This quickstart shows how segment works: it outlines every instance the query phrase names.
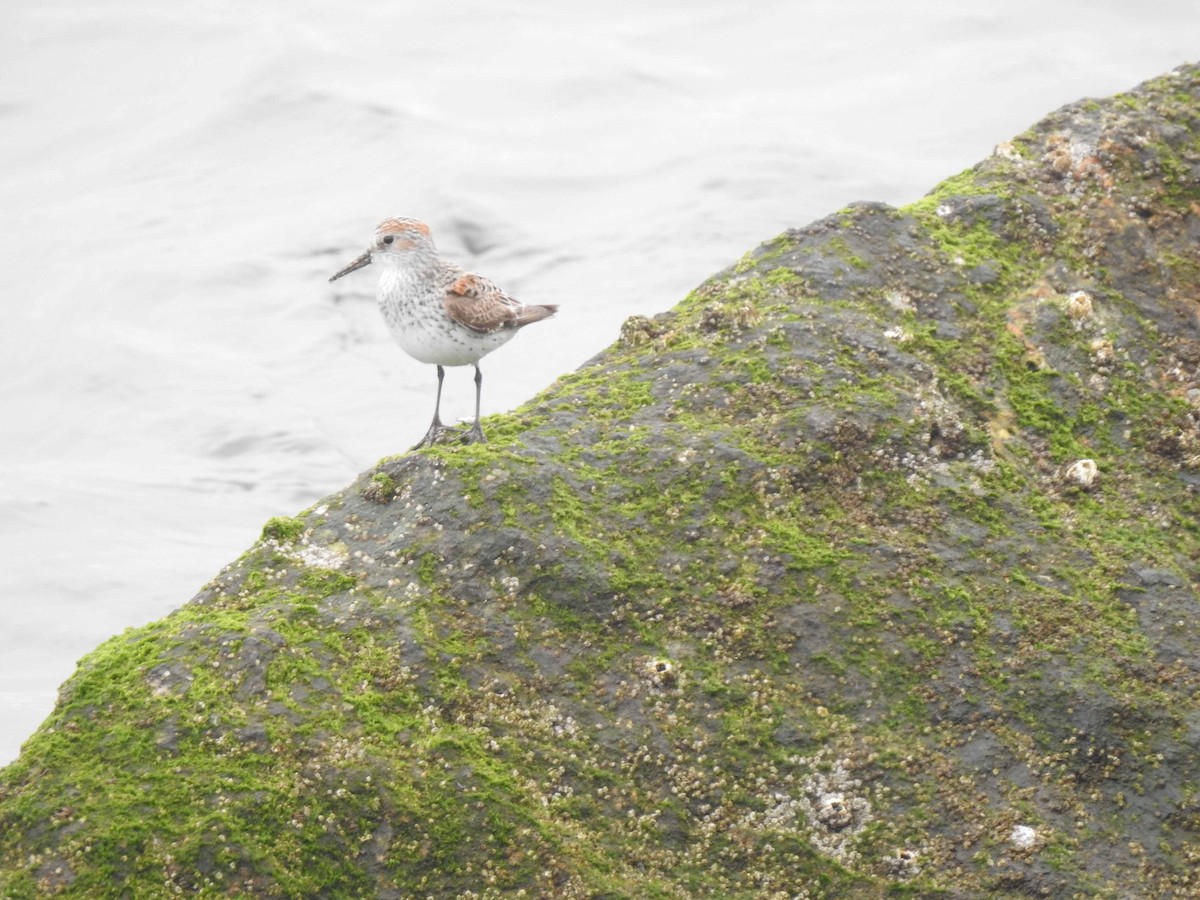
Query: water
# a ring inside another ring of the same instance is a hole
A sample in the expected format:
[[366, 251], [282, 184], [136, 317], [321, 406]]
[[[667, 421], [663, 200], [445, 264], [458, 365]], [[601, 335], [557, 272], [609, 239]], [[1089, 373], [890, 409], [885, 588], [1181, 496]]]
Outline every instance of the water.
[[[110, 635], [165, 615], [249, 545], [268, 516], [296, 512], [422, 435], [433, 405], [434, 374], [394, 347], [374, 308], [371, 269], [330, 286], [325, 278], [360, 252], [377, 220], [397, 213], [425, 218], [446, 255], [493, 278], [527, 303], [560, 302], [563, 311], [485, 359], [484, 413], [511, 408], [612, 342], [625, 316], [658, 312], [763, 239], [863, 198], [903, 205], [1065, 102], [1120, 91], [1190, 59], [1200, 33], [1193, 2], [920, 2], [612, 3], [584, 11], [525, 1], [432, 4], [376, 0], [277, 3], [6, 0], [0, 18], [0, 299], [0, 764], [13, 759], [81, 655]], [[471, 370], [450, 370], [442, 410], [448, 420], [472, 413]]]

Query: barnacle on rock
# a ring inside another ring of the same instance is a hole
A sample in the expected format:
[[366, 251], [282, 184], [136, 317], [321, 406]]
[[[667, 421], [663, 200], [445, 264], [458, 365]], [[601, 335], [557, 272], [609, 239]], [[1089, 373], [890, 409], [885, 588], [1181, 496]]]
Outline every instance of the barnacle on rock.
[[1064, 468], [1063, 473], [1064, 480], [1083, 489], [1089, 489], [1095, 486], [1099, 473], [1099, 468], [1094, 460], [1085, 458], [1073, 462]]

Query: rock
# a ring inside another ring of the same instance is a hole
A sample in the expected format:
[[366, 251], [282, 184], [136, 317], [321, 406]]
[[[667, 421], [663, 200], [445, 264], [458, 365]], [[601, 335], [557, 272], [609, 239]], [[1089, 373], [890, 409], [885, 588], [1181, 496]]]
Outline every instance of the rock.
[[54, 714], [0, 775], [0, 895], [494, 896], [963, 896], [1196, 896], [1200, 768], [1200, 575], [1200, 317], [1200, 70], [1190, 65], [1116, 98], [1068, 105], [906, 209], [862, 203], [768, 241], [663, 314], [629, 322], [617, 344], [516, 411], [488, 422], [489, 443], [391, 457], [312, 509], [269, 521], [259, 542], [171, 617], [112, 639], [87, 656], [63, 688]]

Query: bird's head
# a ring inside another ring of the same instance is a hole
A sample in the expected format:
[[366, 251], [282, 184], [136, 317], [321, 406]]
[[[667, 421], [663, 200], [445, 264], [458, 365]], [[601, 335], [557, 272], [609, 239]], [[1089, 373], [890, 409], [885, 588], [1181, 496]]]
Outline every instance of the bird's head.
[[416, 259], [432, 256], [436, 253], [428, 226], [418, 220], [407, 218], [390, 218], [382, 222], [376, 229], [369, 247], [365, 252], [345, 267], [329, 278], [331, 282], [351, 272], [377, 261], [392, 265], [405, 265]]

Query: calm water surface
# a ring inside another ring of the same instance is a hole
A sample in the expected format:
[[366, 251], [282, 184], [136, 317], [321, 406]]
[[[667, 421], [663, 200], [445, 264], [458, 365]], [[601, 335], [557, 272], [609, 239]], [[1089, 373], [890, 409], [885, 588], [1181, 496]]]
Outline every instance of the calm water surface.
[[[0, 765], [51, 710], [56, 690], [80, 656], [108, 636], [167, 614], [253, 541], [266, 517], [298, 511], [423, 434], [433, 401], [434, 375], [393, 346], [374, 307], [371, 269], [330, 286], [325, 278], [360, 252], [377, 220], [398, 213], [425, 218], [446, 255], [495, 279], [526, 302], [560, 302], [561, 314], [486, 359], [484, 413], [512, 408], [611, 342], [626, 315], [657, 313], [760, 241], [862, 199], [906, 204], [1063, 103], [1126, 89], [1194, 57], [1200, 26], [1193, 2], [746, 2], [611, 3], [588, 13], [522, 0], [476, 3], [309, 2], [152, 4], [114, 0], [7, 1], [0, 13], [0, 517]], [[469, 369], [449, 371], [442, 413], [466, 418], [474, 401]]]

